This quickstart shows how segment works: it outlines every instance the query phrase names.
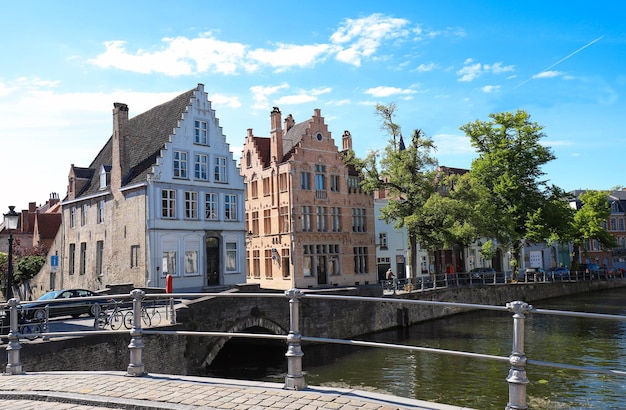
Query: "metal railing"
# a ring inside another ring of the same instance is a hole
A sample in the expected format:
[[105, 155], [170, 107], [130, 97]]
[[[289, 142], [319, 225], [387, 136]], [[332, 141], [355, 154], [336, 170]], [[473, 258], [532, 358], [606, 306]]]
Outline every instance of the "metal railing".
[[541, 272], [536, 274], [530, 275], [521, 274], [513, 275], [509, 272], [497, 272], [492, 276], [487, 276], [471, 277], [470, 273], [466, 272], [458, 272], [451, 274], [436, 274], [407, 278], [397, 278], [379, 281], [386, 293], [394, 293], [400, 291], [421, 291], [458, 286], [517, 284], [568, 282], [595, 281], [604, 281], [623, 277], [623, 275], [611, 276], [601, 272], [570, 271], [565, 274], [553, 274], [549, 272]]
[[[285, 340], [287, 344], [287, 372], [283, 388], [291, 390], [301, 390], [307, 388], [302, 367], [303, 352], [301, 342], [327, 343], [393, 349], [450, 355], [509, 363], [510, 367], [507, 377], [509, 398], [506, 410], [527, 409], [526, 387], [529, 382], [526, 371], [526, 365], [545, 366], [555, 368], [625, 377], [626, 371], [592, 366], [581, 366], [528, 359], [525, 354], [524, 337], [525, 320], [528, 313], [588, 318], [600, 320], [626, 321], [626, 316], [580, 312], [537, 309], [522, 301], [512, 301], [503, 306], [417, 300], [308, 293], [299, 289], [290, 289], [283, 294], [277, 293], [235, 293], [169, 294], [168, 316], [170, 324], [176, 324], [174, 300], [189, 299], [211, 296], [232, 298], [247, 297], [287, 298], [289, 305], [289, 331], [287, 335], [208, 331], [184, 331], [142, 327], [142, 315], [146, 311], [144, 301], [156, 297], [163, 298], [163, 295], [146, 295], [143, 290], [135, 289], [128, 295], [115, 295], [111, 297], [117, 300], [130, 297], [132, 301], [132, 327], [128, 330], [103, 330], [94, 324], [95, 329], [90, 331], [46, 332], [42, 334], [45, 340], [56, 337], [73, 336], [83, 336], [101, 333], [121, 333], [130, 335], [129, 352], [128, 376], [142, 376], [147, 374], [143, 360], [144, 336], [155, 335], [213, 336]], [[465, 310], [487, 310], [513, 313], [512, 350], [510, 356], [500, 356], [453, 350], [358, 340], [352, 340], [304, 336], [300, 332], [300, 303], [303, 298], [314, 300], [318, 299], [352, 301], [409, 305], [422, 305], [459, 308]], [[21, 340], [33, 338], [33, 334], [26, 332], [19, 318], [20, 302], [16, 299], [10, 299], [7, 304], [9, 310], [10, 326], [8, 335], [1, 337], [8, 338], [6, 375], [16, 375], [25, 373], [20, 360]], [[87, 301], [102, 297], [87, 297], [79, 299]], [[50, 309], [58, 301], [50, 300]], [[93, 322], [98, 321], [97, 315]]]

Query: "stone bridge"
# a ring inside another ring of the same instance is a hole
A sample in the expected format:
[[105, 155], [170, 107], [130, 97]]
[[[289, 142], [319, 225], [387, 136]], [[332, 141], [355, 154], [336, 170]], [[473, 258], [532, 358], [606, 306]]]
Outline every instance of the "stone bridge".
[[[382, 297], [382, 289], [376, 286], [343, 289], [307, 290], [300, 304], [300, 332], [303, 336], [327, 338], [348, 339], [374, 332], [458, 313], [461, 308], [426, 305], [390, 303], [388, 298], [372, 301], [321, 299], [306, 296], [323, 294]], [[244, 287], [225, 297], [206, 296], [186, 302], [177, 312], [178, 324], [159, 329], [181, 331], [236, 332], [287, 335], [289, 331], [289, 299], [281, 292], [274, 297], [256, 296], [245, 297], [233, 296], [238, 292], [250, 294], [250, 287]], [[128, 345], [131, 337], [126, 333], [112, 333], [74, 338], [57, 338], [47, 341], [39, 339], [22, 345], [21, 359], [25, 371], [81, 370], [125, 370], [128, 364]], [[626, 286], [626, 279], [616, 279], [610, 281], [541, 283], [520, 285], [501, 285], [453, 287], [421, 292], [400, 293], [393, 298], [495, 305], [503, 306], [508, 302], [519, 300], [530, 302], [548, 298], [609, 288]], [[144, 336], [143, 360], [148, 373], [203, 375], [207, 366], [213, 361], [230, 338], [226, 337], [179, 334], [157, 334]]]

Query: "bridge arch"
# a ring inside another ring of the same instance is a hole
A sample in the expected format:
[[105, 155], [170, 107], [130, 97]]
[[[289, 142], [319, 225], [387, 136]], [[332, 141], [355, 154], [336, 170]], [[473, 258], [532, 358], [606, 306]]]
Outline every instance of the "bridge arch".
[[[253, 327], [257, 327], [265, 329], [276, 335], [287, 335], [288, 331], [284, 329], [275, 322], [269, 319], [261, 317], [254, 317], [250, 316], [238, 322], [225, 331], [231, 333], [236, 333]], [[232, 337], [220, 336], [216, 341], [204, 360], [203, 365], [207, 367], [210, 365], [217, 356], [223, 347]]]

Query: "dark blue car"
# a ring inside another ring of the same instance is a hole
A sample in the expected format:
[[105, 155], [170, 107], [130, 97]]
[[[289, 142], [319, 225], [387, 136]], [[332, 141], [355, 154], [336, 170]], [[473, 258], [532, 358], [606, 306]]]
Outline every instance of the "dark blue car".
[[[23, 315], [28, 319], [43, 320], [47, 317], [70, 316], [76, 318], [84, 314], [95, 316], [98, 309], [97, 305], [101, 307], [109, 302], [107, 298], [84, 300], [85, 297], [90, 297], [101, 296], [92, 291], [84, 289], [65, 289], [48, 292], [35, 301], [22, 303], [20, 308], [23, 309]], [[46, 317], [46, 306], [48, 306], [48, 314]]]

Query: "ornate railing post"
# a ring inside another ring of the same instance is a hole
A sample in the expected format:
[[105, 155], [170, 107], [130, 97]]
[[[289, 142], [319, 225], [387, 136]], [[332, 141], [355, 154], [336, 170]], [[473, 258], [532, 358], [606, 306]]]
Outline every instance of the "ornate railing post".
[[24, 373], [20, 359], [20, 354], [21, 346], [18, 335], [19, 331], [18, 306], [19, 304], [18, 299], [12, 298], [7, 302], [10, 309], [9, 315], [10, 323], [7, 348], [6, 347], [7, 355], [7, 364], [5, 372], [6, 375], [18, 375]]
[[290, 289], [284, 293], [289, 298], [290, 320], [290, 329], [287, 337], [288, 347], [286, 354], [288, 367], [284, 388], [291, 390], [302, 390], [307, 387], [302, 372], [302, 358], [304, 354], [301, 349], [300, 340], [301, 342], [301, 335], [299, 329], [299, 307], [300, 299], [303, 295], [302, 291], [298, 289]]
[[143, 332], [141, 327], [142, 319], [142, 301], [145, 295], [145, 291], [138, 289], [134, 289], [130, 294], [133, 299], [133, 320], [132, 327], [130, 331], [131, 341], [128, 347], [130, 352], [130, 362], [127, 369], [127, 376], [142, 376], [147, 374], [144, 369], [144, 365], [142, 355], [144, 346], [143, 337]]
[[525, 315], [533, 309], [533, 306], [521, 301], [514, 301], [506, 304], [507, 309], [514, 313], [512, 353], [509, 357], [509, 361], [511, 365], [508, 376], [506, 379], [509, 384], [509, 401], [505, 409], [508, 410], [524, 410], [528, 408], [526, 401], [526, 386], [529, 382], [527, 377], [525, 368], [527, 359], [524, 353], [524, 327]]

